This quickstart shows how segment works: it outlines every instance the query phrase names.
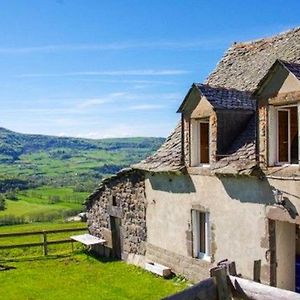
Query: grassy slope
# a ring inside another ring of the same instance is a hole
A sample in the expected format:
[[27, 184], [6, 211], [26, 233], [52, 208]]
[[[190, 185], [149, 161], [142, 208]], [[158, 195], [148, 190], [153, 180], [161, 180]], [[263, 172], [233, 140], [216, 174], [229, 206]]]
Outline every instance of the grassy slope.
[[120, 261], [100, 261], [88, 256], [84, 254], [78, 254], [58, 259], [45, 259], [38, 261], [24, 261], [9, 263], [17, 269], [4, 272], [0, 272], [0, 289], [6, 300], [39, 299], [58, 299], [71, 300], [82, 299], [86, 300], [91, 299], [124, 299], [160, 299], [165, 296], [173, 293], [184, 288], [185, 284], [163, 279], [155, 276], [143, 270]]
[[41, 185], [70, 186], [89, 182], [90, 186], [96, 183], [103, 177], [114, 173], [123, 168], [144, 158], [156, 150], [163, 143], [163, 138], [132, 138], [112, 139], [92, 140], [88, 139], [66, 138], [38, 135], [33, 135], [21, 134], [0, 128], [0, 191], [1, 189], [1, 179], [14, 178], [22, 179], [36, 185]]

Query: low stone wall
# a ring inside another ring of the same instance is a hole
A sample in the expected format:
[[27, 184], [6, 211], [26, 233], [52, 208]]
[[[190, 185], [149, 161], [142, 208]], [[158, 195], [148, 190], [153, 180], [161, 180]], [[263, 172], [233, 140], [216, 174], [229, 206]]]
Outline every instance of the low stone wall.
[[[105, 247], [112, 250], [114, 244], [112, 231], [111, 216], [120, 219], [120, 240], [122, 256], [125, 260], [129, 254], [145, 255], [144, 241], [146, 241], [147, 234], [146, 227], [146, 208], [145, 191], [144, 176], [142, 172], [131, 170], [120, 173], [103, 181], [99, 188], [89, 198], [87, 205], [87, 211], [88, 227], [91, 234], [107, 240]], [[95, 247], [94, 251], [97, 251], [97, 247]], [[106, 255], [110, 252], [105, 251]]]
[[183, 256], [156, 246], [149, 243], [147, 243], [146, 249], [146, 260], [159, 263], [168, 267], [176, 274], [182, 275], [188, 279], [192, 281], [197, 282], [206, 279], [209, 275], [209, 269], [212, 268], [212, 263], [202, 260], [190, 257]]

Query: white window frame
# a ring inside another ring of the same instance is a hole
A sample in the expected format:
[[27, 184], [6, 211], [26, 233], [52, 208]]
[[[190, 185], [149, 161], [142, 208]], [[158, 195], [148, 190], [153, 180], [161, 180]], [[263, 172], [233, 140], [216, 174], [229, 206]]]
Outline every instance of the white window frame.
[[[269, 150], [268, 159], [268, 163], [270, 166], [275, 165], [281, 166], [282, 165], [298, 165], [300, 164], [291, 164], [291, 149], [290, 131], [291, 127], [290, 112], [288, 108], [297, 107], [298, 131], [298, 160], [300, 163], [300, 103], [294, 105], [289, 105], [277, 107], [271, 106], [269, 108], [269, 120], [268, 125], [269, 129], [268, 140], [269, 138], [268, 145]], [[288, 156], [288, 162], [279, 162], [279, 131], [278, 112], [280, 111], [288, 111], [288, 151], [289, 149]]]
[[[192, 217], [192, 221], [193, 249], [193, 257], [209, 261], [211, 261], [211, 248], [210, 243], [211, 245], [210, 238], [210, 221], [209, 212], [207, 211], [193, 210], [191, 211]], [[200, 213], [204, 213], [205, 215], [205, 252], [201, 252], [200, 249]]]
[[[210, 145], [210, 130], [211, 132], [209, 119], [191, 119], [191, 129], [190, 136], [191, 134], [190, 145], [190, 157], [191, 155], [190, 163], [192, 167], [209, 167], [210, 165], [211, 152]], [[208, 128], [209, 150], [209, 163], [201, 163], [200, 150], [200, 143], [201, 139], [200, 132], [200, 123], [205, 123], [209, 124]]]

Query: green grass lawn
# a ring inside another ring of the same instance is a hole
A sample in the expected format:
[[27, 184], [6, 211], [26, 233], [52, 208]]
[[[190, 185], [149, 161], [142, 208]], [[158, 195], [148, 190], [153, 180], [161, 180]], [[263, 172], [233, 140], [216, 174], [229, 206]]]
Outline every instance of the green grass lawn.
[[0, 287], [1, 299], [12, 300], [41, 300], [53, 299], [57, 300], [96, 299], [111, 299], [115, 300], [120, 299], [160, 299], [165, 296], [172, 294], [186, 287], [185, 283], [174, 280], [167, 280], [163, 279], [134, 266], [125, 263], [121, 261], [111, 261], [99, 260], [83, 253], [78, 253], [65, 257], [51, 258], [36, 260], [12, 262], [6, 263], [17, 268], [15, 269], [0, 272]]

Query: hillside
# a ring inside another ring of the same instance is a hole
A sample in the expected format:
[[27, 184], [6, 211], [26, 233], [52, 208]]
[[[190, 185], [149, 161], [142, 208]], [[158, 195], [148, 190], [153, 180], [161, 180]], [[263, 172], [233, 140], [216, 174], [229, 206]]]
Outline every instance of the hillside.
[[97, 140], [78, 138], [25, 134], [17, 133], [0, 127], [0, 192], [16, 187], [22, 188], [27, 186], [32, 187], [45, 185], [60, 186], [75, 186], [79, 190], [91, 191], [102, 177], [112, 174], [123, 168], [144, 158], [153, 152], [160, 146], [164, 139], [162, 138], [125, 138], [103, 139]]

